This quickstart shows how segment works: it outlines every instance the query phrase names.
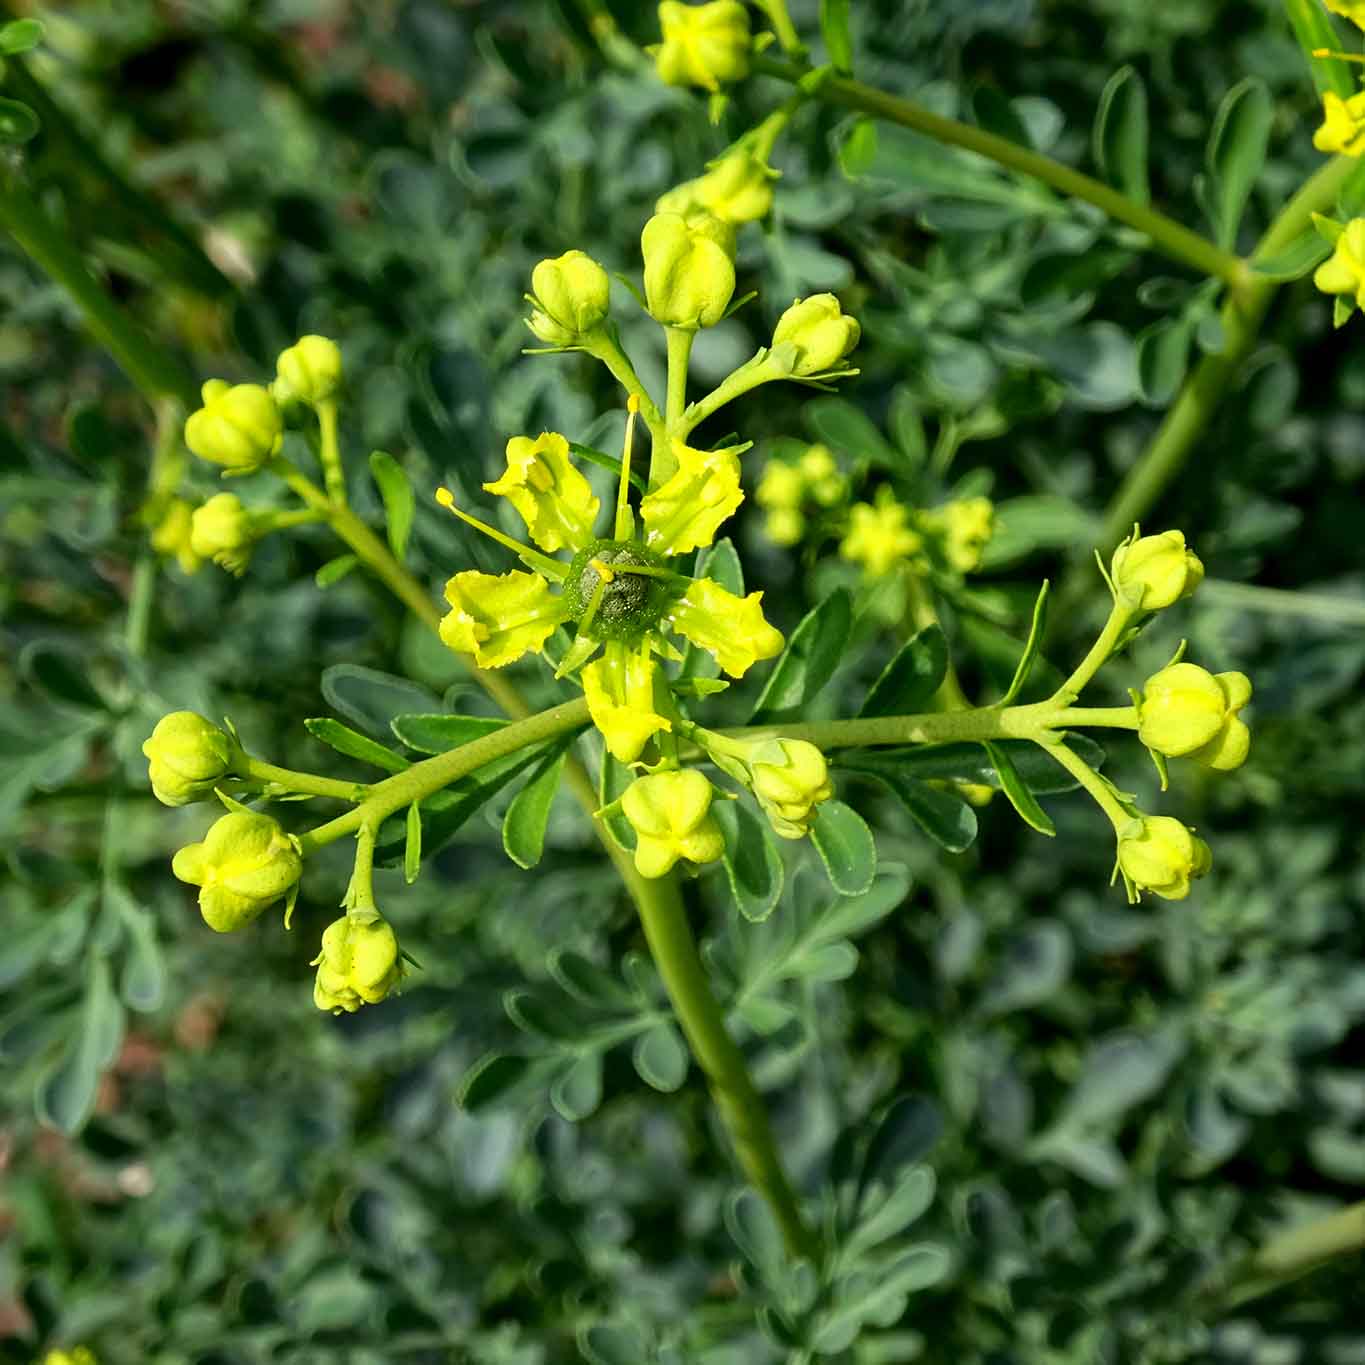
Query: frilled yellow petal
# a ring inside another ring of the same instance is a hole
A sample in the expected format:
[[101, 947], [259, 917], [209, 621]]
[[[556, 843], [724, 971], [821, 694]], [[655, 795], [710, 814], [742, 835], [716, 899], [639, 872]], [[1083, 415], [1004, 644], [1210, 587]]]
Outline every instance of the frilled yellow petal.
[[761, 608], [762, 592], [755, 592], [742, 599], [708, 578], [692, 580], [685, 595], [672, 606], [669, 620], [672, 627], [697, 646], [711, 653], [726, 673], [739, 679], [757, 661], [777, 656], [784, 646], [783, 635], [766, 621]]
[[440, 623], [440, 636], [447, 646], [458, 652], [472, 653], [479, 667], [494, 668], [507, 665], [531, 651], [539, 651], [553, 630], [568, 617], [568, 609], [562, 598], [552, 594], [547, 581], [536, 574], [514, 571], [499, 576], [469, 570], [451, 577], [444, 592], [452, 608]]
[[648, 645], [632, 646], [620, 641], [609, 641], [601, 658], [583, 668], [581, 678], [591, 717], [614, 758], [623, 763], [635, 762], [653, 735], [672, 728], [670, 720], [654, 711], [655, 666]]
[[484, 490], [507, 498], [523, 518], [532, 541], [549, 553], [568, 547], [576, 551], [592, 540], [593, 528], [600, 505], [585, 477], [571, 463], [568, 440], [558, 433], [544, 432], [538, 438], [514, 437], [506, 447], [507, 469], [499, 480], [483, 484]]
[[1365, 30], [1365, 0], [1324, 0], [1325, 5], [1328, 10], [1346, 18], [1361, 28]]
[[645, 541], [648, 548], [665, 555], [679, 555], [711, 544], [720, 525], [739, 507], [745, 497], [740, 485], [739, 446], [710, 452], [694, 449], [677, 440], [672, 445], [679, 467], [665, 483], [642, 499], [640, 511], [646, 528]]
[[1327, 154], [1340, 154], [1358, 158], [1365, 149], [1365, 92], [1344, 99], [1331, 91], [1323, 95], [1324, 121], [1314, 135], [1313, 142], [1316, 149]]
[[622, 811], [637, 833], [636, 865], [642, 876], [653, 878], [666, 874], [681, 857], [695, 863], [713, 862], [724, 853], [724, 838], [710, 811], [714, 791], [708, 779], [696, 769], [661, 772], [637, 778], [622, 797]]
[[1354, 296], [1358, 301], [1365, 297], [1365, 218], [1356, 218], [1347, 223], [1335, 245], [1333, 255], [1317, 269], [1313, 277], [1315, 286], [1327, 294]]

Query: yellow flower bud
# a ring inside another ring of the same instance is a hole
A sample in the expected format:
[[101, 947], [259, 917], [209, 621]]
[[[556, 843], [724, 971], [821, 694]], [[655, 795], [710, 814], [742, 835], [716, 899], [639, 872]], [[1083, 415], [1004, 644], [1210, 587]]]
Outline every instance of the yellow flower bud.
[[295, 843], [272, 817], [249, 811], [233, 811], [218, 819], [201, 842], [185, 846], [175, 854], [171, 868], [177, 879], [200, 887], [199, 906], [206, 923], [217, 932], [231, 932], [250, 924], [268, 905], [292, 892], [301, 877], [302, 861]]
[[1315, 286], [1324, 293], [1350, 297], [1358, 307], [1365, 307], [1365, 218], [1354, 218], [1347, 223], [1337, 238], [1332, 256], [1318, 267], [1313, 277]]
[[799, 459], [797, 467], [808, 491], [815, 502], [824, 507], [834, 506], [844, 498], [847, 490], [846, 482], [832, 453], [825, 444], [814, 444], [807, 449]]
[[602, 657], [582, 669], [581, 678], [591, 717], [613, 757], [624, 764], [636, 761], [651, 738], [659, 732], [672, 731], [672, 721], [656, 712], [654, 694], [656, 670], [649, 645], [611, 640], [605, 646]]
[[723, 222], [737, 226], [766, 217], [773, 204], [772, 182], [778, 176], [764, 160], [745, 147], [740, 147], [717, 160], [704, 175], [681, 184], [661, 196], [656, 204], [656, 212], [676, 214], [687, 217], [699, 211], [710, 214]]
[[480, 668], [498, 668], [515, 661], [530, 651], [539, 651], [558, 625], [569, 616], [564, 598], [553, 595], [546, 580], [538, 575], [515, 570], [499, 576], [467, 570], [450, 578], [444, 593], [452, 609], [440, 622], [439, 635], [451, 650], [473, 654]]
[[768, 513], [765, 523], [764, 529], [768, 537], [775, 545], [787, 547], [799, 544], [804, 536], [806, 525], [805, 519], [801, 512], [788, 509], [778, 508]]
[[70, 1351], [58, 1350], [49, 1351], [44, 1357], [41, 1365], [97, 1365], [96, 1357], [87, 1347], [77, 1346]]
[[282, 420], [276, 402], [267, 389], [255, 384], [228, 385], [222, 381], [212, 380], [204, 384], [202, 394], [204, 406], [189, 416], [185, 426], [185, 441], [193, 453], [209, 462], [222, 465], [228, 473], [247, 474], [258, 469], [277, 453], [282, 441]]
[[802, 471], [798, 466], [781, 459], [769, 459], [756, 491], [756, 499], [761, 506], [771, 510], [799, 510], [805, 493], [805, 479]]
[[533, 541], [542, 549], [552, 553], [567, 546], [578, 551], [592, 539], [592, 530], [600, 505], [585, 477], [572, 464], [568, 440], [560, 433], [544, 432], [534, 440], [526, 436], [511, 438], [506, 447], [507, 468], [498, 481], [482, 484], [485, 491], [507, 498], [521, 516]]
[[236, 495], [229, 493], [217, 494], [193, 512], [190, 543], [197, 556], [210, 559], [232, 574], [241, 575], [245, 570], [255, 541], [250, 514]]
[[274, 392], [278, 402], [294, 400], [310, 405], [315, 405], [333, 398], [340, 387], [342, 376], [342, 357], [336, 342], [319, 335], [306, 335], [279, 355], [277, 362], [277, 377]]
[[766, 621], [761, 608], [762, 592], [758, 590], [741, 599], [710, 579], [693, 579], [683, 597], [671, 606], [670, 625], [695, 645], [711, 653], [726, 673], [735, 678], [741, 677], [756, 661], [777, 656], [784, 646], [783, 635]]
[[1324, 122], [1314, 135], [1313, 146], [1323, 153], [1358, 157], [1365, 149], [1365, 91], [1344, 99], [1332, 91], [1323, 93]]
[[1183, 532], [1172, 530], [1160, 534], [1128, 539], [1115, 551], [1111, 565], [1111, 577], [1119, 596], [1146, 611], [1163, 609], [1192, 594], [1204, 577], [1204, 567], [1199, 558], [1187, 548]]
[[844, 315], [834, 294], [824, 293], [795, 301], [782, 315], [775, 328], [772, 342], [773, 350], [789, 342], [797, 348], [791, 374], [800, 377], [810, 377], [833, 370], [858, 343], [861, 333], [860, 325], [854, 318]]
[[637, 778], [622, 796], [622, 811], [638, 835], [634, 863], [643, 877], [658, 878], [669, 872], [680, 858], [698, 864], [715, 861], [724, 854], [724, 838], [710, 810], [714, 792], [710, 781], [695, 768], [678, 771], [662, 772]]
[[538, 338], [550, 345], [568, 346], [577, 343], [583, 335], [592, 331], [604, 321], [608, 313], [610, 284], [606, 271], [592, 258], [580, 250], [572, 250], [556, 258], [543, 260], [533, 269], [531, 282], [535, 308], [527, 325]]
[[659, 78], [668, 85], [696, 86], [715, 92], [723, 84], [741, 80], [748, 74], [751, 40], [748, 13], [738, 0], [714, 0], [710, 3], [692, 5], [666, 0], [657, 8], [664, 42], [652, 50]]
[[1141, 816], [1118, 834], [1118, 865], [1127, 882], [1136, 892], [1149, 891], [1166, 899], [1179, 900], [1188, 897], [1191, 880], [1204, 876], [1211, 867], [1211, 853], [1207, 844], [1179, 821], [1170, 817]]
[[908, 561], [923, 548], [922, 537], [909, 527], [909, 510], [898, 501], [888, 487], [883, 486], [878, 491], [875, 505], [856, 502], [850, 509], [849, 527], [840, 545], [839, 552], [842, 558], [861, 564], [869, 577], [880, 578]]
[[1246, 760], [1250, 742], [1249, 730], [1238, 714], [1251, 698], [1251, 684], [1244, 674], [1235, 671], [1214, 675], [1194, 664], [1181, 661], [1160, 671], [1147, 680], [1139, 707], [1139, 737], [1147, 747], [1168, 757], [1191, 757], [1209, 767], [1222, 771], [1234, 769]]
[[645, 546], [663, 555], [674, 556], [711, 544], [720, 525], [739, 507], [745, 497], [740, 485], [739, 452], [746, 447], [731, 447], [713, 451], [696, 450], [675, 439], [673, 449], [679, 467], [667, 481], [643, 498], [639, 509], [646, 528]]
[[165, 805], [177, 807], [209, 798], [230, 769], [234, 746], [228, 735], [197, 713], [181, 711], [166, 715], [158, 722], [151, 735], [141, 746], [143, 754], [149, 759], [149, 777], [154, 795]]
[[753, 791], [775, 832], [783, 838], [799, 839], [808, 833], [815, 806], [831, 797], [834, 791], [824, 754], [814, 744], [800, 740], [779, 739], [756, 744], [749, 763]]
[[318, 1008], [335, 1013], [356, 1011], [364, 1004], [374, 1004], [383, 1001], [402, 977], [402, 963], [397, 939], [391, 926], [381, 916], [371, 918], [358, 914], [339, 918], [327, 927], [322, 936], [320, 953], [310, 964], [318, 967], [313, 998]]
[[182, 571], [191, 575], [201, 567], [201, 557], [194, 551], [192, 537], [192, 505], [184, 499], [172, 498], [162, 508], [159, 519], [150, 532], [150, 546], [159, 554], [175, 557]]
[[714, 326], [724, 315], [734, 291], [733, 228], [709, 215], [699, 215], [686, 219], [676, 214], [657, 214], [646, 223], [641, 239], [644, 262], [644, 284], [649, 313], [661, 324], [690, 329]]

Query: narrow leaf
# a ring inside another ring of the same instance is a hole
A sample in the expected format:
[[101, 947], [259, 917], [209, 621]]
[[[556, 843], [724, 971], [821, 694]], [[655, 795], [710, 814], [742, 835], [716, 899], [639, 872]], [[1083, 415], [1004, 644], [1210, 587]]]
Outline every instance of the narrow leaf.
[[[568, 442], [571, 452], [583, 459], [613, 472], [619, 482], [622, 467], [622, 463], [620, 459], [597, 449], [574, 442]], [[633, 465], [629, 478], [630, 483], [642, 493], [647, 491], [646, 481], [641, 473]]]
[[689, 1059], [686, 1047], [676, 1028], [666, 1020], [662, 1020], [638, 1038], [633, 1050], [632, 1059], [639, 1076], [654, 1089], [667, 1093], [676, 1091], [686, 1079]]
[[928, 786], [925, 782], [903, 773], [887, 762], [869, 762], [860, 757], [843, 757], [838, 765], [843, 769], [875, 779], [897, 798], [913, 820], [932, 839], [950, 852], [959, 853], [971, 845], [977, 835], [977, 819], [974, 811], [959, 795]]
[[875, 842], [868, 824], [852, 808], [837, 800], [828, 800], [819, 806], [811, 830], [811, 839], [824, 864], [832, 886], [842, 896], [861, 895], [870, 889], [876, 874], [877, 858]]
[[562, 748], [549, 754], [510, 803], [504, 818], [502, 832], [504, 848], [510, 859], [527, 870], [538, 865], [542, 857], [549, 816], [562, 776], [567, 756], [567, 749]]
[[408, 761], [392, 750], [330, 717], [305, 718], [304, 726], [314, 737], [340, 753], [394, 773], [403, 771], [410, 766]]
[[485, 736], [503, 727], [506, 722], [496, 718], [439, 713], [435, 714], [407, 714], [394, 717], [390, 724], [392, 731], [405, 745], [419, 752], [433, 755], [443, 753]]
[[1041, 647], [1046, 622], [1048, 597], [1050, 585], [1048, 580], [1044, 580], [1035, 601], [1029, 633], [1014, 675], [1003, 696], [995, 705], [1001, 707], [1009, 705], [1020, 693], [1026, 684], [1034, 662]]
[[763, 689], [752, 717], [752, 723], [763, 724], [789, 719], [800, 713], [829, 680], [842, 657], [852, 624], [851, 600], [846, 590], [840, 589], [817, 605], [797, 626]]
[[525, 1076], [528, 1069], [528, 1059], [521, 1056], [493, 1053], [484, 1056], [472, 1066], [462, 1079], [457, 1094], [457, 1103], [468, 1112], [477, 1112], [495, 1103], [515, 1087]]
[[329, 588], [347, 577], [359, 564], [359, 558], [353, 554], [346, 554], [337, 557], [322, 565], [315, 573], [315, 585], [321, 589]]
[[406, 836], [404, 858], [404, 880], [410, 885], [416, 881], [420, 873], [422, 854], [422, 817], [419, 803], [415, 801], [408, 808], [406, 819]]
[[924, 628], [902, 646], [877, 679], [858, 713], [861, 718], [911, 714], [924, 708], [941, 686], [948, 667], [947, 644], [941, 628], [935, 623]]
[[0, 56], [15, 56], [30, 50], [38, 45], [44, 38], [44, 25], [36, 19], [25, 18], [8, 22], [0, 26]]
[[1221, 102], [1207, 146], [1208, 189], [1206, 199], [1217, 241], [1225, 248], [1233, 247], [1247, 201], [1264, 164], [1273, 114], [1271, 97], [1263, 82], [1249, 76], [1232, 88]]
[[820, 23], [822, 35], [831, 64], [842, 74], [852, 74], [852, 44], [849, 29], [849, 0], [820, 0]]
[[0, 97], [0, 143], [20, 144], [29, 141], [39, 132], [41, 125], [37, 116], [29, 106], [20, 102], [6, 98]]
[[1021, 818], [1036, 831], [1047, 836], [1056, 836], [1055, 826], [1018, 773], [1007, 753], [988, 740], [983, 745], [995, 768], [1003, 791]]
[[1308, 229], [1282, 250], [1270, 256], [1254, 256], [1251, 261], [1252, 270], [1259, 276], [1279, 282], [1288, 282], [1302, 277], [1311, 271], [1331, 254], [1332, 246], [1316, 229]]
[[388, 541], [394, 555], [400, 562], [404, 559], [415, 512], [415, 494], [405, 471], [393, 457], [382, 451], [373, 451], [369, 458], [371, 473], [380, 492], [385, 506]]
[[1147, 98], [1144, 82], [1131, 66], [1125, 66], [1116, 72], [1107, 82], [1101, 95], [1092, 132], [1092, 152], [1102, 176], [1135, 202], [1146, 206], [1150, 198], [1148, 175], [1148, 144], [1149, 136]]

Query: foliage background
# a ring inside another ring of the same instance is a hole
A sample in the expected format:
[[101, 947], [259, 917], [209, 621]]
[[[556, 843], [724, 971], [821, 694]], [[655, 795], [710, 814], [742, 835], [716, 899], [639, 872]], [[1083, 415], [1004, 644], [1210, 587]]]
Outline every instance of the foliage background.
[[[146, 662], [122, 645], [150, 430], [146, 409], [55, 290], [1, 242], [0, 834], [5, 853], [0, 1015], [0, 1360], [26, 1362], [48, 1346], [88, 1342], [105, 1362], [499, 1362], [787, 1359], [756, 1327], [757, 1288], [721, 1213], [736, 1185], [696, 1069], [668, 1096], [647, 1087], [624, 1046], [606, 1051], [598, 1106], [531, 1085], [476, 1113], [456, 1103], [462, 1075], [488, 1049], [558, 1053], [515, 1028], [503, 999], [526, 986], [555, 994], [546, 948], [616, 968], [641, 946], [636, 926], [574, 812], [557, 810], [547, 862], [524, 875], [501, 855], [494, 812], [474, 821], [415, 887], [379, 894], [424, 970], [400, 1000], [338, 1021], [313, 1010], [306, 962], [346, 880], [340, 861], [311, 869], [294, 930], [212, 936], [169, 871], [170, 852], [203, 830], [203, 808], [168, 813], [150, 799], [137, 746], [167, 709], [231, 715], [254, 750], [292, 765], [349, 773], [301, 724], [465, 704], [458, 668], [359, 573], [322, 592], [311, 577], [336, 551], [316, 528], [266, 542], [246, 578], [163, 569]], [[1304, 281], [1284, 291], [1256, 354], [1159, 518], [1186, 531], [1216, 578], [1315, 596], [1247, 599], [1214, 588], [1152, 630], [1113, 675], [1135, 685], [1189, 635], [1201, 662], [1254, 677], [1256, 742], [1248, 767], [1213, 784], [1181, 772], [1164, 804], [1213, 843], [1216, 869], [1185, 904], [1127, 907], [1108, 887], [1109, 835], [1083, 798], [1049, 801], [1060, 837], [1043, 842], [994, 802], [970, 851], [950, 858], [863, 789], [892, 887], [868, 906], [856, 948], [797, 962], [772, 992], [782, 1025], [749, 1040], [786, 1152], [807, 1190], [820, 1190], [840, 1131], [864, 1136], [893, 1095], [902, 1155], [933, 1167], [938, 1191], [915, 1236], [952, 1254], [950, 1273], [869, 1331], [849, 1359], [966, 1362], [1365, 1361], [1357, 1260], [1219, 1317], [1188, 1302], [1191, 1284], [1287, 1223], [1359, 1198], [1365, 1179], [1361, 814], [1365, 584], [1359, 549], [1365, 367], [1352, 327], [1333, 334], [1328, 303]], [[756, 79], [713, 130], [701, 100], [607, 65], [570, 4], [119, 2], [43, 9], [49, 44], [33, 68], [110, 160], [204, 238], [230, 279], [192, 278], [88, 165], [47, 134], [28, 146], [28, 173], [124, 302], [206, 374], [256, 379], [296, 334], [315, 329], [342, 339], [350, 381], [348, 454], [392, 450], [420, 490], [486, 478], [507, 434], [550, 427], [611, 448], [620, 398], [578, 359], [523, 360], [520, 297], [534, 261], [577, 245], [628, 273], [652, 201], [774, 105], [782, 88]], [[775, 223], [743, 240], [742, 273], [761, 298], [697, 346], [697, 374], [717, 378], [750, 352], [792, 295], [833, 287], [866, 325], [861, 376], [836, 400], [746, 399], [746, 436], [824, 436], [850, 466], [871, 450], [903, 480], [946, 428], [969, 435], [952, 473], [991, 480], [1006, 524], [981, 588], [1017, 638], [1039, 577], [1058, 573], [1154, 430], [1173, 385], [1134, 346], [1143, 329], [1189, 306], [1193, 348], [1218, 346], [1189, 283], [1085, 212], [887, 130], [849, 159], [846, 115], [807, 108], [782, 143]], [[1099, 90], [1124, 61], [1147, 81], [1156, 201], [1191, 223], [1207, 128], [1226, 89], [1253, 73], [1274, 93], [1273, 147], [1242, 230], [1248, 240], [1312, 169], [1316, 101], [1288, 27], [1271, 3], [886, 0], [853, 7], [860, 77], [972, 120], [1015, 118], [1062, 159], [1083, 163]], [[737, 533], [750, 576], [790, 627], [839, 575], [826, 558], [773, 550], [747, 507]], [[411, 559], [433, 586], [457, 567], [494, 567], [485, 550], [422, 498]], [[964, 613], [948, 620], [968, 692], [990, 692], [995, 630]], [[891, 644], [869, 623], [825, 706], [873, 679]], [[700, 933], [748, 943], [714, 877], [693, 898]], [[1150, 795], [1141, 751], [1115, 744], [1109, 770]], [[1091, 625], [1084, 610], [1065, 620], [1049, 652], [1070, 659]], [[812, 868], [793, 867], [798, 907], [829, 900]], [[651, 15], [616, 6], [637, 41], [653, 39]], [[644, 319], [622, 327], [628, 347], [656, 344]], [[354, 667], [410, 678], [406, 696]], [[812, 5], [792, 5], [817, 45]], [[76, 1120], [67, 1137], [34, 1115]]]

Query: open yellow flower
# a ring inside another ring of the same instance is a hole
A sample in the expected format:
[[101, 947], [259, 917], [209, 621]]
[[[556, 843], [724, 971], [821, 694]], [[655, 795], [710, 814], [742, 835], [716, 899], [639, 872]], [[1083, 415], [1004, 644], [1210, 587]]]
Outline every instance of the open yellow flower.
[[711, 653], [726, 673], [740, 679], [755, 662], [776, 656], [784, 646], [783, 635], [766, 621], [761, 608], [762, 592], [756, 591], [741, 599], [710, 579], [694, 579], [684, 595], [672, 606], [670, 620], [673, 627], [695, 645]]
[[907, 561], [921, 550], [923, 542], [919, 534], [910, 527], [909, 509], [899, 502], [889, 488], [883, 486], [878, 492], [875, 504], [855, 503], [850, 509], [849, 529], [840, 545], [839, 553], [843, 558], [862, 565], [867, 574], [873, 577], [883, 576]]
[[538, 651], [568, 614], [564, 600], [551, 594], [549, 584], [539, 574], [513, 571], [499, 576], [470, 570], [454, 575], [448, 582], [444, 593], [452, 609], [440, 622], [440, 637], [454, 651], [472, 653], [479, 667], [498, 668], [515, 661], [528, 652]]
[[581, 675], [585, 695], [594, 724], [602, 734], [608, 750], [618, 761], [629, 763], [638, 759], [645, 746], [655, 734], [672, 730], [671, 720], [655, 712], [654, 690], [656, 670], [649, 646], [635, 647], [621, 641], [607, 641], [602, 658], [587, 665]]
[[1324, 121], [1313, 137], [1314, 148], [1324, 153], [1359, 157], [1365, 150], [1365, 91], [1344, 99], [1332, 91], [1323, 94]]
[[748, 446], [731, 447], [713, 451], [700, 451], [675, 440], [672, 445], [679, 467], [663, 485], [643, 498], [640, 510], [646, 527], [645, 542], [649, 548], [664, 555], [677, 555], [711, 544], [720, 525], [734, 513], [743, 501], [738, 455]]
[[571, 463], [568, 440], [558, 433], [544, 432], [534, 440], [524, 436], [511, 439], [506, 446], [507, 469], [497, 481], [483, 484], [485, 491], [507, 498], [525, 522], [530, 537], [541, 549], [552, 553], [563, 548], [580, 549], [592, 538], [592, 528], [601, 505], [586, 479]]

